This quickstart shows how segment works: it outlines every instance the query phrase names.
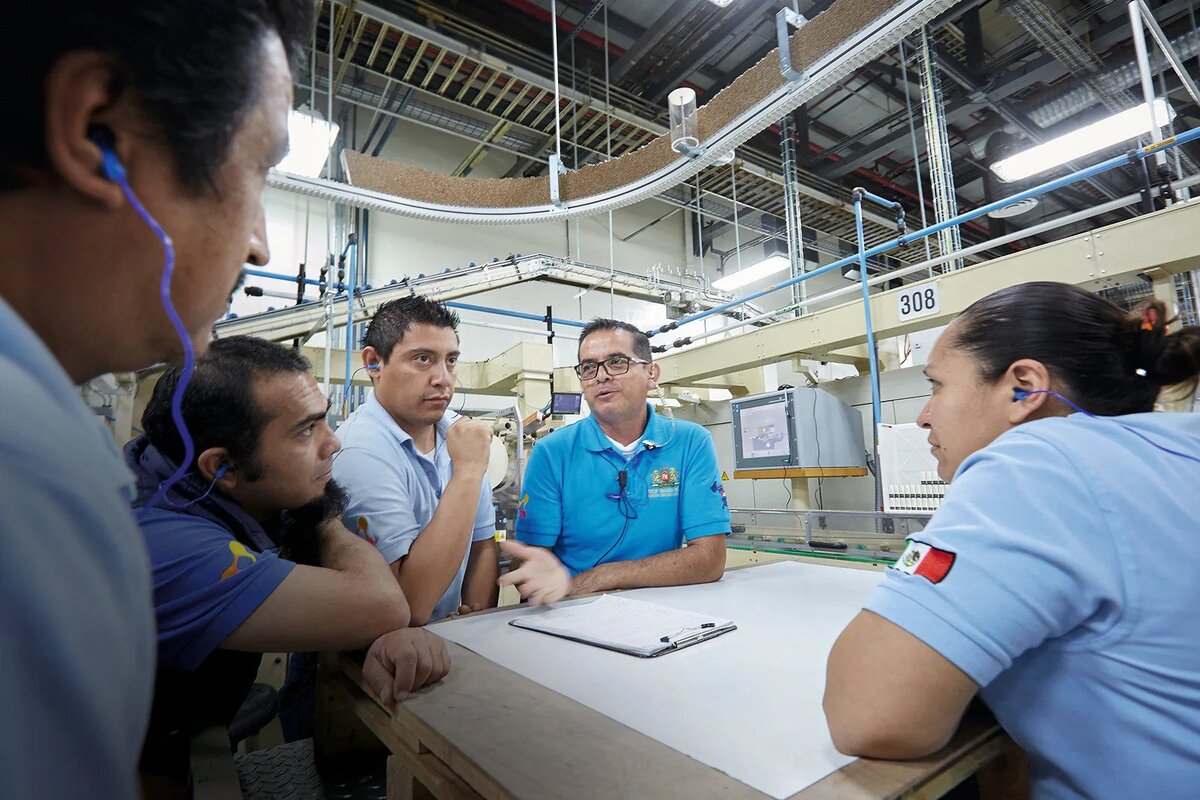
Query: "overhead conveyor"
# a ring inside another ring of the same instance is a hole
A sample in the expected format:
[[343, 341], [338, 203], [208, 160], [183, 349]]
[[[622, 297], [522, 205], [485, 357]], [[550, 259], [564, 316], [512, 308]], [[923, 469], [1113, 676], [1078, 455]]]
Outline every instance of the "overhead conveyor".
[[352, 185], [276, 173], [269, 178], [272, 185], [320, 199], [342, 202], [362, 208], [432, 220], [491, 224], [524, 223], [566, 219], [614, 210], [652, 197], [688, 179], [820, 93], [846, 79], [855, 70], [896, 46], [901, 40], [952, 6], [953, 0], [840, 0], [786, 39], [788, 57], [781, 66], [779, 49], [772, 51], [699, 110], [700, 150], [684, 157], [672, 151], [669, 134], [659, 135], [634, 152], [558, 176], [557, 204], [552, 201], [550, 177], [487, 179], [453, 177], [345, 150], [342, 163]]

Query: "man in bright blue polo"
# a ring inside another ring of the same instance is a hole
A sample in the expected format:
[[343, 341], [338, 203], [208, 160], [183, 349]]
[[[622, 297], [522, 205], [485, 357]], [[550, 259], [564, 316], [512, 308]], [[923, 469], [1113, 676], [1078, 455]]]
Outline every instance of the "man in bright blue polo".
[[365, 333], [362, 359], [374, 384], [374, 394], [337, 430], [344, 449], [334, 464], [334, 477], [351, 495], [343, 519], [347, 527], [372, 541], [385, 558], [408, 599], [415, 627], [447, 616], [496, 606], [497, 599], [498, 555], [495, 543], [495, 513], [486, 474], [492, 436], [490, 428], [449, 411], [459, 354], [456, 316], [442, 304], [417, 295], [381, 305]]
[[730, 517], [710, 435], [698, 424], [659, 417], [645, 398], [657, 386], [658, 366], [652, 363], [648, 337], [630, 324], [610, 319], [595, 319], [582, 332], [576, 369], [592, 416], [556, 432], [535, 445], [526, 471], [514, 542], [504, 542], [505, 550], [524, 564], [502, 577], [501, 584], [513, 584], [533, 604], [553, 603], [565, 596], [614, 589], [701, 583], [719, 580], [725, 568], [725, 538], [730, 530]]

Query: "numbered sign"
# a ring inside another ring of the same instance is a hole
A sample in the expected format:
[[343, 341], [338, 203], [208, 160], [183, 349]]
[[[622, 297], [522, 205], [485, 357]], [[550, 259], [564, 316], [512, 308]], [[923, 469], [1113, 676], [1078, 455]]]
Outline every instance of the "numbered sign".
[[932, 315], [938, 313], [940, 309], [940, 303], [937, 283], [907, 287], [899, 291], [898, 296], [899, 319], [902, 321]]

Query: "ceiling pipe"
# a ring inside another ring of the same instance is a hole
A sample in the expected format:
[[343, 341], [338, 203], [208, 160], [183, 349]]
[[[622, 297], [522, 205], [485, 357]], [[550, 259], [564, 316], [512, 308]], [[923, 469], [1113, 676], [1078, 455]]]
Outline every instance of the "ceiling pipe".
[[[1046, 128], [1067, 120], [1099, 103], [1100, 99], [1092, 88], [1084, 84], [1059, 91], [1030, 109], [1029, 116], [1039, 127]], [[1185, 61], [1200, 54], [1200, 32], [1190, 31], [1170, 41], [1181, 61]], [[1108, 80], [1125, 89], [1139, 82], [1139, 73], [1136, 61], [1131, 60], [1121, 66], [1104, 73]]]

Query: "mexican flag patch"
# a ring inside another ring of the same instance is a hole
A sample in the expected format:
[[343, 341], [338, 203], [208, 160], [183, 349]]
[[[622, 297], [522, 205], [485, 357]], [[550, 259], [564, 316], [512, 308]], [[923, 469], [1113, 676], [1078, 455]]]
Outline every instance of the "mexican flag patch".
[[956, 559], [955, 553], [939, 549], [925, 543], [909, 539], [907, 548], [891, 568], [906, 574], [922, 576], [935, 584], [940, 583], [948, 574]]

